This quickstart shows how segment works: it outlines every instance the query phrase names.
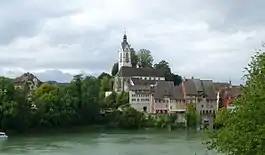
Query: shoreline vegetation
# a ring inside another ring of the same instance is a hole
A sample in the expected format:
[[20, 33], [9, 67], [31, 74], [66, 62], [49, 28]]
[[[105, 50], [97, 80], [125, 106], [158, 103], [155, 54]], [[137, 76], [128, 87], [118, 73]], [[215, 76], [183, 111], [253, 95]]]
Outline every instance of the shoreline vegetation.
[[[229, 111], [225, 109], [219, 110], [216, 116], [215, 123], [218, 124], [218, 129], [210, 132], [209, 136], [210, 140], [205, 143], [209, 145], [208, 149], [213, 149], [225, 154], [234, 155], [265, 155], [265, 150], [264, 146], [265, 142], [265, 118], [264, 120], [265, 112], [265, 106], [264, 102], [265, 98], [265, 54], [264, 50], [261, 49], [253, 56], [251, 61], [245, 69], [246, 73], [245, 77], [245, 84], [243, 88], [241, 96], [236, 99], [233, 103], [236, 107], [233, 111]], [[265, 44], [263, 44], [263, 49], [265, 46]]]
[[[104, 72], [97, 77], [93, 76], [84, 76], [81, 74], [75, 75], [70, 83], [58, 83], [42, 82], [31, 73], [26, 73], [14, 80], [4, 77], [0, 77], [0, 130], [8, 132], [24, 133], [30, 131], [43, 131], [52, 129], [69, 128], [77, 126], [87, 126], [102, 125], [108, 128], [134, 129], [149, 128], [165, 128], [167, 129], [182, 128], [183, 124], [176, 123], [177, 117], [173, 115], [166, 115], [154, 116], [139, 112], [130, 107], [129, 102], [129, 96], [127, 92], [118, 93], [112, 92], [110, 96], [105, 97], [105, 92], [109, 91], [113, 91], [113, 86], [114, 78], [118, 71], [117, 61], [112, 68], [111, 75]], [[132, 67], [140, 66], [141, 67], [152, 67], [161, 70], [164, 74], [166, 80], [174, 82], [178, 86], [182, 81], [181, 77], [171, 72], [169, 63], [163, 60], [153, 65], [154, 60], [149, 50], [141, 49], [138, 53], [131, 49], [132, 53], [131, 62], [133, 63]], [[187, 126], [196, 128], [198, 119], [193, 109], [187, 116]]]
[[[128, 104], [129, 99], [128, 94], [124, 92], [119, 94], [112, 93], [111, 95], [106, 98], [101, 94], [107, 90], [105, 89], [111, 82], [111, 76], [105, 73], [104, 73], [97, 78], [92, 76], [83, 77], [82, 75], [76, 75], [68, 85], [59, 85], [46, 83], [42, 83], [36, 90], [31, 90], [25, 85], [19, 88], [15, 88], [16, 86], [11, 79], [3, 77], [0, 78], [0, 98], [1, 104], [0, 129], [7, 132], [16, 133], [34, 132], [41, 131], [75, 127], [84, 126], [95, 126], [97, 125], [102, 127], [119, 129], [163, 128], [170, 129], [179, 128], [183, 128], [185, 124], [180, 124], [176, 122], [178, 116], [165, 114], [157, 116], [150, 115], [145, 113], [139, 112], [132, 108]], [[191, 107], [191, 111], [187, 114], [188, 123], [186, 124], [190, 127], [196, 127], [197, 123], [197, 116], [195, 113], [195, 109]]]

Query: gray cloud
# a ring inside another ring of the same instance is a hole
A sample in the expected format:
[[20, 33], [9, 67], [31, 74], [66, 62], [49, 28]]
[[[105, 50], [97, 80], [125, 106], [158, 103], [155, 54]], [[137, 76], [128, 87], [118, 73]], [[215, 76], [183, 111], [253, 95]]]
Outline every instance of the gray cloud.
[[44, 72], [35, 73], [35, 77], [36, 75], [40, 80], [44, 82], [47, 81], [54, 80], [52, 81], [64, 82], [68, 82], [72, 80], [73, 76], [72, 74], [68, 73], [63, 73], [62, 71], [58, 70], [47, 70]]
[[96, 75], [103, 71], [110, 72], [113, 63], [117, 61], [118, 51], [124, 30], [127, 30], [129, 42], [137, 50], [144, 48], [151, 50], [156, 62], [163, 59], [169, 61], [174, 72], [184, 76], [192, 76], [202, 78], [208, 78], [220, 81], [228, 81], [230, 77], [234, 82], [239, 83], [243, 74], [242, 70], [247, 64], [255, 48], [259, 48], [265, 34], [264, 11], [263, 7], [265, 2], [261, 0], [251, 1], [213, 1], [207, 0], [203, 1], [189, 0], [185, 1], [155, 0], [151, 3], [138, 0], [127, 1], [117, 0], [109, 1], [105, 0], [101, 2], [80, 0], [74, 2], [58, 0], [52, 1], [39, 1], [12, 0], [0, 2], [0, 32], [0, 49], [1, 53], [0, 60], [0, 74], [8, 76], [15, 76], [25, 71], [35, 72], [42, 80], [55, 80], [64, 81], [70, 80], [73, 74], [81, 72]]

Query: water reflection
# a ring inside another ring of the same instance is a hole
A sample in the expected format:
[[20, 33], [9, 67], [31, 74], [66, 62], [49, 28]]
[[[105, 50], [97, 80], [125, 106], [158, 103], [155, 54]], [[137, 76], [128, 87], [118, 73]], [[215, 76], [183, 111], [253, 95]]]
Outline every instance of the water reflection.
[[[206, 151], [205, 146], [201, 145], [202, 133], [197, 133], [180, 131], [176, 132], [155, 132], [151, 131], [145, 132], [115, 132], [80, 134], [77, 133], [73, 134], [63, 134], [39, 136], [34, 136], [14, 137], [9, 139], [5, 141], [0, 141], [0, 155], [9, 155], [13, 154], [22, 155], [42, 155], [47, 154], [51, 155], [66, 154], [64, 155], [76, 154], [80, 155], [85, 154], [108, 155], [110, 154], [125, 155], [143, 155], [141, 154], [150, 155], [174, 155], [193, 155], [195, 151], [199, 155], [205, 155]], [[213, 154], [207, 154], [209, 155], [214, 155]]]

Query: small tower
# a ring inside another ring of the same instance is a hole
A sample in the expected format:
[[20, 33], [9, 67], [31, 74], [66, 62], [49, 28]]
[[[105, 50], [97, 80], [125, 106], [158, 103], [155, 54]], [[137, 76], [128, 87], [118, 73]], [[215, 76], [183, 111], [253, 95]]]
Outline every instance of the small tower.
[[121, 47], [122, 47], [119, 52], [119, 71], [121, 67], [124, 66], [130, 67], [132, 66], [131, 63], [131, 55], [130, 46], [127, 41], [127, 37], [126, 34], [124, 34], [122, 44], [121, 42]]

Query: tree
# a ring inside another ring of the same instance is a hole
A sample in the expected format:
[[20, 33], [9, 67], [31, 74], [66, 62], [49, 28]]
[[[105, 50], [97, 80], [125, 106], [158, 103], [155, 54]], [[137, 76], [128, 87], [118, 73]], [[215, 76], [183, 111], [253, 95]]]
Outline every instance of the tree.
[[107, 73], [104, 72], [102, 73], [98, 76], [99, 81], [100, 80], [106, 77], [107, 78], [111, 78], [111, 75]]
[[27, 95], [25, 90], [17, 89], [15, 89], [14, 85], [10, 79], [1, 76], [0, 81], [0, 112], [1, 116], [0, 118], [1, 124], [1, 128], [5, 130], [6, 129], [15, 129], [18, 131], [24, 131], [30, 126], [30, 122], [29, 121], [31, 117], [30, 114], [31, 107], [27, 99]]
[[166, 79], [167, 80], [169, 80], [171, 75], [171, 70], [169, 66], [169, 63], [167, 61], [163, 60], [161, 61], [157, 64], [154, 65], [154, 68], [158, 70], [161, 70], [163, 72]]
[[119, 119], [119, 126], [126, 129], [136, 129], [142, 127], [144, 123], [144, 114], [140, 112], [137, 111], [131, 107], [127, 108], [124, 112], [123, 110], [122, 114]]
[[47, 93], [57, 92], [59, 89], [59, 87], [58, 86], [46, 83], [43, 84], [35, 91], [33, 96], [34, 98], [38, 98]]
[[265, 141], [264, 139], [265, 135], [265, 106], [264, 102], [265, 98], [265, 52], [256, 54], [252, 57], [252, 61], [246, 69], [246, 83], [242, 91], [241, 97], [238, 98], [234, 103], [236, 107], [234, 112], [224, 112], [218, 113], [216, 117], [222, 118], [227, 115], [226, 119], [220, 119], [219, 123], [222, 124], [221, 128], [215, 132], [211, 132], [210, 137], [211, 138], [208, 142], [210, 150], [214, 148], [220, 152], [233, 155], [261, 155], [265, 154], [265, 147], [264, 149]]
[[104, 99], [104, 103], [103, 108], [115, 108], [116, 102], [116, 98], [117, 94], [114, 92], [111, 93], [111, 94]]
[[112, 76], [115, 76], [118, 72], [119, 68], [118, 70], [119, 65], [118, 67], [118, 62], [117, 62], [113, 64], [112, 71], [111, 72]]
[[182, 82], [182, 77], [173, 73], [169, 76], [168, 82], [169, 81], [173, 81], [174, 83], [174, 85], [180, 85]]
[[195, 107], [191, 105], [188, 105], [187, 110], [187, 116], [186, 114], [187, 120], [187, 126], [190, 127], [196, 127], [196, 125], [200, 123], [200, 118], [196, 111]]
[[117, 94], [116, 98], [116, 102], [115, 107], [117, 108], [121, 106], [129, 103], [129, 93], [125, 92], [124, 92]]
[[137, 55], [138, 59], [138, 63], [139, 67], [144, 68], [148, 67], [152, 67], [154, 59], [153, 58], [151, 54], [151, 51], [150, 51], [146, 49], [140, 49], [140, 50]]
[[164, 73], [165, 79], [167, 81], [173, 81], [174, 83], [174, 85], [178, 85], [181, 84], [182, 80], [181, 76], [175, 74], [171, 72], [171, 70], [168, 62], [164, 60], [161, 61], [157, 64], [154, 65], [154, 68], [160, 70]]
[[135, 67], [136, 69], [138, 62], [138, 57], [134, 49], [132, 48], [130, 49], [131, 53], [131, 61], [132, 67]]

